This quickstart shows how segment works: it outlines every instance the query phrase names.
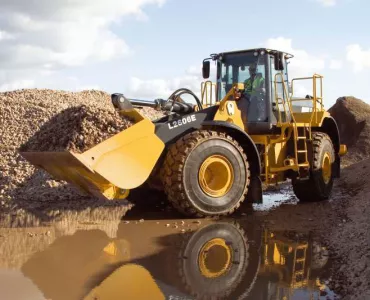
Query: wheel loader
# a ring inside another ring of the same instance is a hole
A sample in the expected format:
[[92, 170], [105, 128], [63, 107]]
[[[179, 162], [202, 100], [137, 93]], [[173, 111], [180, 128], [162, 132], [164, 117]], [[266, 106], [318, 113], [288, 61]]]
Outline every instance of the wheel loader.
[[[123, 199], [129, 195], [129, 191], [146, 185], [163, 190], [171, 204], [184, 215], [198, 217], [227, 215], [237, 210], [243, 201], [249, 203], [262, 203], [263, 186], [291, 181], [295, 195], [301, 201], [320, 201], [330, 198], [334, 179], [340, 177], [340, 160], [347, 151], [346, 145], [341, 144], [337, 123], [324, 108], [322, 92], [322, 76], [315, 73], [312, 77], [296, 78], [289, 81], [288, 64], [293, 55], [273, 49], [259, 48], [213, 54], [203, 60], [202, 71], [204, 81], [201, 86], [201, 101], [191, 90], [183, 88], [175, 91], [168, 99], [142, 100], [130, 100], [120, 93], [111, 94], [112, 105], [121, 115], [133, 119], [135, 124], [81, 154], [70, 152], [25, 152], [21, 153], [29, 162], [45, 170], [55, 177], [73, 184], [92, 195], [106, 199]], [[136, 107], [149, 106], [166, 112], [165, 116], [152, 121], [141, 114]], [[312, 94], [302, 98], [294, 96], [294, 88], [301, 81], [308, 81], [312, 86]], [[209, 80], [211, 61], [216, 65], [215, 83]], [[194, 101], [185, 101], [183, 96], [190, 96]]]

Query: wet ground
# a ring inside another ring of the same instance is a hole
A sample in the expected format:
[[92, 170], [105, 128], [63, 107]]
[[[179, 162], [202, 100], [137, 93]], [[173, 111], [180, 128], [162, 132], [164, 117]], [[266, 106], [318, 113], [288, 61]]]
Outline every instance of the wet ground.
[[23, 299], [97, 299], [269, 299], [340, 299], [327, 286], [331, 273], [330, 252], [309, 229], [290, 230], [282, 229], [278, 221], [266, 220], [266, 213], [278, 206], [295, 206], [295, 201], [288, 192], [283, 191], [277, 195], [266, 193], [264, 204], [245, 208], [231, 218], [219, 219], [183, 219], [158, 199], [139, 204], [123, 217], [119, 207], [105, 207], [92, 210], [48, 212], [49, 218], [26, 214], [21, 219], [7, 215], [0, 219], [0, 299], [14, 300]]

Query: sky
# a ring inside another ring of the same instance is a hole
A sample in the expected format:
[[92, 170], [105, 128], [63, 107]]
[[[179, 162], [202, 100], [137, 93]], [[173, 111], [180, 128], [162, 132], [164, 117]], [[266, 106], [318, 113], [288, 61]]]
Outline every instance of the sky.
[[[127, 97], [151, 100], [158, 98], [166, 98], [176, 89], [182, 87], [189, 88], [199, 95], [201, 83], [201, 62], [212, 53], [260, 47], [268, 47], [288, 52], [294, 55], [289, 66], [290, 78], [312, 76], [315, 72], [324, 76], [323, 86], [325, 107], [329, 108], [340, 96], [355, 96], [370, 104], [370, 21], [369, 16], [370, 0], [266, 0], [262, 1], [238, 0], [219, 1], [209, 0], [0, 0], [0, 91], [6, 91], [24, 88], [47, 88], [74, 91], [86, 89], [97, 89], [112, 93], [124, 93]], [[295, 90], [305, 96], [306, 92], [312, 94], [308, 86], [301, 86]]]

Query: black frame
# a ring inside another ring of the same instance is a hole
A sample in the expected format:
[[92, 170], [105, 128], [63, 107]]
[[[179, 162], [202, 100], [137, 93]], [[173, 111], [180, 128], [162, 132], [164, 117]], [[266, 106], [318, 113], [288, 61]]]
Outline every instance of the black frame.
[[[274, 52], [267, 52], [266, 49], [255, 49], [251, 50], [243, 51], [227, 52], [220, 55], [230, 55], [240, 53], [252, 53], [256, 51], [264, 51], [265, 74], [266, 90], [266, 110], [267, 122], [247, 122], [248, 134], [262, 134], [271, 132], [273, 128], [277, 123], [277, 120], [273, 112], [273, 107], [272, 103], [274, 100], [272, 93], [272, 88], [270, 83], [271, 79], [271, 60], [270, 55], [282, 57], [283, 53], [278, 51]], [[220, 101], [219, 97], [220, 81], [221, 78], [217, 78], [216, 91], [216, 97], [217, 101]], [[221, 65], [220, 62], [217, 66], [218, 74], [220, 71]], [[279, 69], [281, 69], [282, 64], [280, 63]]]

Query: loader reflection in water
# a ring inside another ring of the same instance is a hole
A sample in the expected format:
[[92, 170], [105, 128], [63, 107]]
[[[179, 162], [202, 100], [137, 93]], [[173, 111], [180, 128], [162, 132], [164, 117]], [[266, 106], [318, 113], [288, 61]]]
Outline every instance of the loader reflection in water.
[[[288, 232], [274, 233], [266, 229], [259, 230], [262, 236], [254, 235], [255, 240], [249, 240], [245, 231], [236, 223], [214, 223], [206, 226], [192, 234], [185, 237], [179, 247], [178, 256], [165, 252], [152, 256], [151, 261], [157, 258], [156, 266], [147, 263], [147, 259], [137, 261], [137, 264], [128, 264], [118, 268], [90, 292], [84, 299], [88, 300], [97, 299], [115, 299], [122, 295], [127, 299], [262, 299], [320, 299], [320, 295], [327, 295], [326, 289], [317, 276], [320, 270], [327, 264], [328, 258], [325, 249], [314, 243], [309, 235], [298, 236]], [[161, 274], [160, 269], [167, 269], [168, 265], [172, 270]]]
[[[154, 221], [119, 223], [116, 234], [109, 236], [95, 223], [90, 231], [86, 224], [82, 230], [76, 230], [70, 235], [55, 235], [55, 239], [46, 247], [30, 256], [21, 266], [22, 273], [39, 289], [46, 299], [83, 299], [87, 300], [110, 299], [254, 299], [327, 299], [327, 296], [320, 298], [320, 294], [330, 293], [321, 280], [326, 276], [324, 268], [328, 263], [328, 257], [325, 249], [315, 242], [309, 234], [299, 234], [288, 232], [279, 232], [256, 226], [249, 222], [238, 222], [234, 220], [218, 222], [203, 219], [200, 226], [193, 220], [185, 220], [186, 233], [181, 233], [172, 227], [165, 227], [163, 222]], [[167, 221], [172, 224], [177, 220]]]

